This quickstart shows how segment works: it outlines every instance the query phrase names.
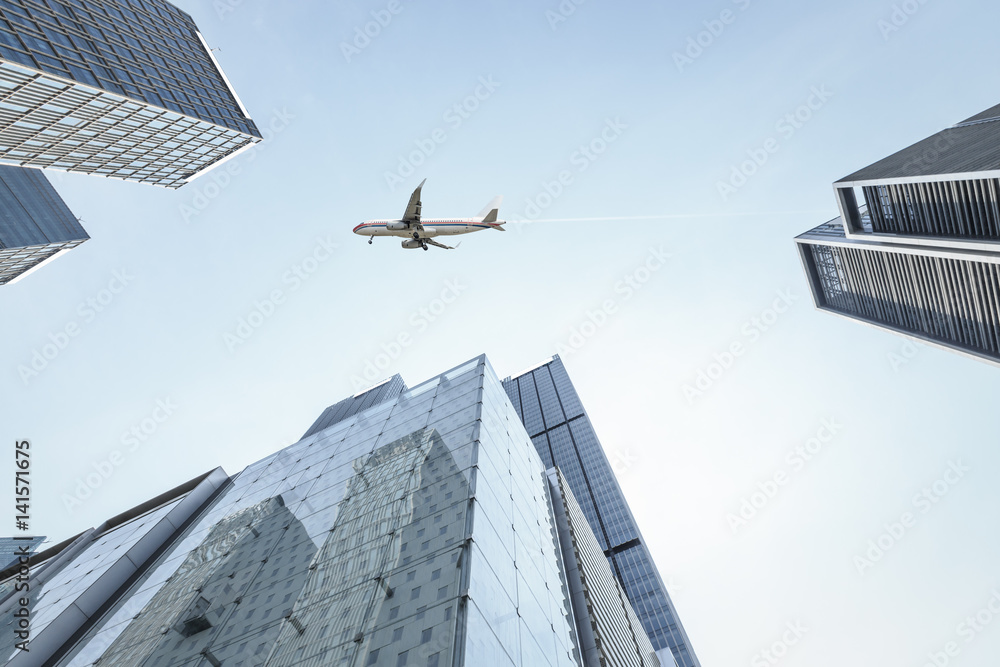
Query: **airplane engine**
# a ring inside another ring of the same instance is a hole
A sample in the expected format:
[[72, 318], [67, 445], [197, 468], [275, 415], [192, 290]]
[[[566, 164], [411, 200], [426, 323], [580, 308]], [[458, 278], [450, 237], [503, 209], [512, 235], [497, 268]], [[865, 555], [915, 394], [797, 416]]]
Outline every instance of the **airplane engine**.
[[423, 244], [419, 241], [414, 239], [410, 239], [408, 240], [404, 240], [401, 244], [403, 249], [414, 249], [421, 248]]
[[400, 221], [395, 222], [390, 222], [386, 224], [386, 229], [390, 231], [405, 231], [410, 228], [407, 223]]

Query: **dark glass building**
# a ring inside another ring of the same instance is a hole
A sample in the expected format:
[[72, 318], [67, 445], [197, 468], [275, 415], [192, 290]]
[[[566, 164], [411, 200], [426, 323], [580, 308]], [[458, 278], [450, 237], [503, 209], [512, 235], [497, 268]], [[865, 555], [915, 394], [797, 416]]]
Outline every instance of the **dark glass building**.
[[21, 557], [26, 554], [30, 555], [34, 553], [39, 545], [45, 540], [45, 536], [35, 536], [33, 537], [0, 537], [0, 575], [5, 570], [11, 567], [18, 565]]
[[503, 380], [504, 387], [546, 467], [559, 467], [611, 566], [656, 650], [669, 648], [680, 667], [695, 667], [700, 665], [663, 582], [644, 542], [600, 442], [560, 359], [556, 355], [552, 360], [519, 376]]
[[10, 283], [59, 254], [79, 245], [89, 238], [86, 232], [43, 174], [37, 170], [0, 165], [0, 285]]
[[163, 0], [92, 0], [84, 3], [73, 0], [5, 0], [0, 3], [0, 163], [83, 172], [177, 188], [200, 173], [260, 139], [261, 135], [222, 71], [191, 17]]
[[996, 106], [896, 153], [833, 184], [842, 216], [795, 238], [816, 308], [995, 364], [1000, 364], [1000, 106]]

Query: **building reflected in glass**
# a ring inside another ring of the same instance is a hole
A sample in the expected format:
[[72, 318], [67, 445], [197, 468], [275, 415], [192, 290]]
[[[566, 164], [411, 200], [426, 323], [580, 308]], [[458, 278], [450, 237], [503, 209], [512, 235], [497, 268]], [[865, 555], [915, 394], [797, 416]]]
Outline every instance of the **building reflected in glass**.
[[[30, 656], [9, 645], [0, 647], [10, 665], [121, 666], [213, 665], [289, 667], [303, 665], [400, 666], [595, 667], [606, 664], [655, 667], [674, 664], [660, 661], [571, 492], [556, 469], [547, 471], [486, 357], [480, 357], [413, 388], [383, 388], [378, 402], [367, 391], [352, 398], [339, 420], [328, 415], [300, 441], [230, 477], [219, 468], [45, 552], [33, 564], [33, 635]], [[1, 588], [0, 614], [14, 609], [10, 588]]]

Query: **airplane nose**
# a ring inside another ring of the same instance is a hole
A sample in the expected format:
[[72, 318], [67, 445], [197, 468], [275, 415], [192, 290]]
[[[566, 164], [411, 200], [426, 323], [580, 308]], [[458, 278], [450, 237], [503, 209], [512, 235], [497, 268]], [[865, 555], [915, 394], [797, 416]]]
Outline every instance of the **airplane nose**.
[[353, 229], [354, 234], [358, 234], [360, 229], [364, 226], [365, 222], [362, 222]]

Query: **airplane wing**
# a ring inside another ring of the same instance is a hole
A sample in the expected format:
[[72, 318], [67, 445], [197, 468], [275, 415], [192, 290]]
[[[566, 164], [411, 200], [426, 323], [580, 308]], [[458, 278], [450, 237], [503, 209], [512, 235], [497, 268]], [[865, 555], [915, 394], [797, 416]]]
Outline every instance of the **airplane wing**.
[[446, 249], [455, 249], [454, 247], [448, 246], [437, 242], [429, 238], [421, 238], [420, 240], [425, 243]]
[[423, 229], [420, 224], [421, 216], [421, 191], [426, 179], [423, 180], [417, 187], [410, 197], [408, 204], [401, 220], [410, 223], [415, 229]]

